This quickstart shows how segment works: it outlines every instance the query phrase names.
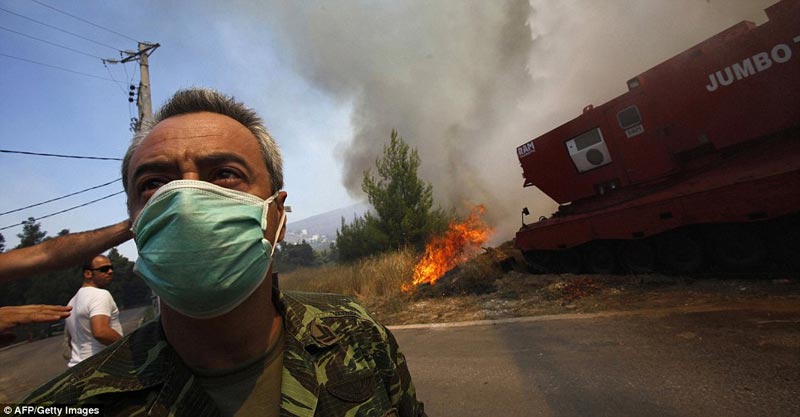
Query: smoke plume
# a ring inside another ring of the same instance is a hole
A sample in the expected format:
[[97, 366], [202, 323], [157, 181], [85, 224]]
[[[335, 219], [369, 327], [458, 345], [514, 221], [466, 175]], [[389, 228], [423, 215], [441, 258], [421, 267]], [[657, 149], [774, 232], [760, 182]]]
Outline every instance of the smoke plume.
[[486, 204], [488, 221], [499, 230], [495, 242], [510, 239], [519, 224], [521, 207], [528, 205], [536, 217], [552, 213], [556, 204], [535, 189], [524, 189], [515, 147], [579, 115], [582, 108], [589, 103], [598, 105], [624, 92], [626, 80], [739, 21], [764, 19], [761, 10], [773, 0], [676, 0], [668, 1], [516, 0], [498, 1], [464, 0], [376, 2], [354, 1], [271, 2], [251, 11], [272, 28], [288, 62], [313, 85], [352, 107], [353, 138], [349, 145], [339, 150], [344, 168], [343, 182], [352, 195], [359, 195], [363, 171], [372, 168], [393, 128], [418, 151], [422, 161], [420, 176], [433, 184], [436, 201], [446, 208], [453, 207], [464, 214], [474, 204]]

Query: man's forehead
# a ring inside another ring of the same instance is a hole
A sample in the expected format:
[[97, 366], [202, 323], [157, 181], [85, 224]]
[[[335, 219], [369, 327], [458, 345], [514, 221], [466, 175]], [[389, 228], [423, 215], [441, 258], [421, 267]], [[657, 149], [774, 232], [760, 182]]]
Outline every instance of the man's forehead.
[[229, 134], [244, 134], [251, 133], [247, 127], [229, 116], [211, 112], [197, 112], [195, 113], [189, 113], [172, 116], [158, 123], [147, 136], [149, 137], [155, 135], [168, 133], [173, 131], [178, 134], [191, 134], [192, 131], [205, 131]]
[[[199, 112], [172, 116], [158, 123], [144, 139], [132, 157], [132, 165], [136, 165], [142, 158], [151, 159], [159, 156], [159, 146], [183, 146], [196, 153], [212, 152], [216, 150], [225, 150], [240, 149], [250, 155], [257, 150], [253, 156], [260, 157], [261, 151], [258, 141], [249, 129], [234, 119], [221, 114], [206, 112]], [[195, 139], [202, 142], [195, 143]]]

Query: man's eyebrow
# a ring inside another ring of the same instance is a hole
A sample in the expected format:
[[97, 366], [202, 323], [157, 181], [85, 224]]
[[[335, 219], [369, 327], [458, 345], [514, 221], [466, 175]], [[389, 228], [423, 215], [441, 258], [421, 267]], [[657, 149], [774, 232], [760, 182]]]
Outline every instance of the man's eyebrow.
[[232, 162], [237, 163], [249, 169], [250, 169], [250, 165], [245, 159], [235, 153], [221, 152], [212, 153], [201, 155], [196, 158], [198, 164], [203, 165], [212, 165]]
[[[225, 152], [214, 152], [201, 155], [195, 158], [197, 164], [201, 167], [207, 167], [231, 162], [239, 164], [245, 170], [247, 175], [252, 175], [253, 171], [253, 167], [243, 158], [235, 153]], [[134, 181], [142, 175], [146, 173], [153, 172], [161, 173], [174, 171], [178, 169], [174, 163], [169, 161], [153, 161], [143, 163], [136, 168], [131, 178]]]
[[240, 166], [244, 173], [248, 178], [252, 178], [254, 174], [252, 164], [248, 162], [241, 156], [235, 153], [225, 152], [214, 152], [201, 155], [196, 158], [196, 163], [200, 169], [207, 169], [224, 164], [234, 163]]
[[170, 171], [175, 169], [175, 164], [170, 162], [164, 161], [153, 161], [144, 163], [138, 166], [131, 177], [134, 180], [143, 174], [149, 172], [161, 172]]

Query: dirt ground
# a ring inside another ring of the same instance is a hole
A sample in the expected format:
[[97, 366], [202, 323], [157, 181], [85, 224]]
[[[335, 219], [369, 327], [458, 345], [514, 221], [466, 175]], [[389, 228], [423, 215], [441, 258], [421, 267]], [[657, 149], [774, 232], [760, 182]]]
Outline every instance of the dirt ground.
[[737, 308], [746, 308], [748, 303], [789, 303], [800, 302], [800, 276], [787, 273], [755, 274], [707, 274], [695, 276], [669, 276], [656, 274], [637, 276], [589, 275], [535, 275], [510, 270], [494, 282], [497, 291], [480, 295], [418, 296], [403, 300], [374, 300], [365, 304], [385, 325], [397, 325], [415, 323], [439, 323], [572, 313], [587, 313], [665, 308], [697, 308], [735, 304]]

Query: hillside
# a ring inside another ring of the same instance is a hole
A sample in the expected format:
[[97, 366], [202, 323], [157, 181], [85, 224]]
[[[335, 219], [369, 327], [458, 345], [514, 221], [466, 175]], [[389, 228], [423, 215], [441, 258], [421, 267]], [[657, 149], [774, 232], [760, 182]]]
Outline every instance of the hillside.
[[303, 239], [314, 247], [327, 247], [329, 243], [335, 241], [336, 237], [336, 232], [341, 226], [341, 221], [343, 217], [347, 223], [351, 223], [354, 217], [362, 216], [372, 208], [368, 203], [361, 203], [333, 210], [300, 220], [288, 223], [285, 241], [289, 243], [300, 243]]

